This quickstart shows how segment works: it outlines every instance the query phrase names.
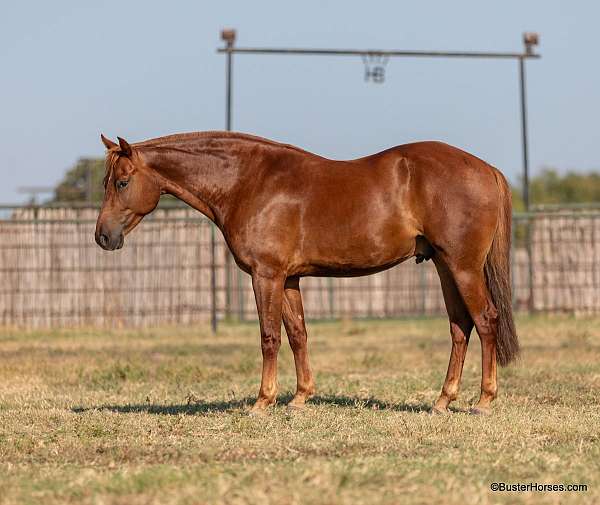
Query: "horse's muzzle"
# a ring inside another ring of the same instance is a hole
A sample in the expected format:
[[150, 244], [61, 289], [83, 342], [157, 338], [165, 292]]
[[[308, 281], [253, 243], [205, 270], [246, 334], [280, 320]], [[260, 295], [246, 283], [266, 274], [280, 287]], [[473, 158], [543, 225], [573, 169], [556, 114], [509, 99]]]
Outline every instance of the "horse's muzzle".
[[102, 249], [106, 250], [111, 251], [122, 248], [124, 243], [124, 237], [123, 233], [116, 234], [112, 236], [106, 233], [100, 232], [96, 232], [95, 237], [96, 242]]

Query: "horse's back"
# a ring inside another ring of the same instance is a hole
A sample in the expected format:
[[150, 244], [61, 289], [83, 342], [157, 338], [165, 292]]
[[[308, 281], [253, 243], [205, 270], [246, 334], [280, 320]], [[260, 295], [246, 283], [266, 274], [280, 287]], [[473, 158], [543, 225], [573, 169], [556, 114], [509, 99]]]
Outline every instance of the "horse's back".
[[[301, 275], [358, 275], [386, 268], [414, 255], [418, 236], [424, 236], [433, 244], [444, 244], [453, 238], [447, 232], [467, 227], [476, 229], [477, 220], [496, 219], [497, 194], [490, 185], [496, 187], [493, 168], [481, 160], [457, 148], [438, 142], [420, 142], [398, 146], [367, 157], [346, 161], [329, 160], [303, 152], [286, 152], [282, 158], [263, 168], [245, 193], [246, 204], [239, 206], [244, 210], [241, 241], [251, 240], [254, 255], [269, 257], [277, 249], [279, 261], [287, 264], [288, 272]], [[258, 236], [263, 237], [259, 243], [253, 239]]]
[[[315, 202], [314, 222], [333, 221], [349, 232], [331, 234], [330, 239], [321, 236], [320, 243], [341, 257], [343, 251], [361, 249], [360, 243], [369, 244], [374, 263], [393, 263], [410, 257], [415, 252], [415, 242], [418, 236], [424, 236], [433, 244], [445, 247], [467, 234], [476, 241], [480, 235], [486, 235], [479, 240], [487, 250], [487, 229], [495, 229], [501, 204], [496, 169], [476, 156], [445, 143], [433, 141], [427, 141], [397, 146], [368, 157], [341, 163], [331, 183], [322, 186], [320, 196]], [[334, 216], [332, 221], [326, 218]]]

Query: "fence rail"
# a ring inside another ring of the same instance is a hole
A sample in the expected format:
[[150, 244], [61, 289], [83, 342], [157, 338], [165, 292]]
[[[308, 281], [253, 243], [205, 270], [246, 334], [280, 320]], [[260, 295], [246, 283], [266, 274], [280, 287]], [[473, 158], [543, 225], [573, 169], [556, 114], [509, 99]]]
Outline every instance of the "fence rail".
[[[74, 326], [143, 326], [196, 323], [210, 320], [214, 310], [218, 319], [256, 319], [256, 312], [249, 276], [238, 270], [218, 229], [214, 250], [211, 243], [212, 224], [190, 208], [169, 208], [156, 210], [129, 236], [122, 251], [106, 252], [96, 246], [93, 236], [97, 209], [82, 207], [9, 208], [5, 206], [0, 209], [0, 326], [39, 327]], [[541, 213], [514, 215], [512, 260], [515, 309], [553, 312], [600, 313], [600, 210]], [[411, 261], [376, 275], [357, 278], [305, 278], [301, 282], [307, 318], [368, 317], [394, 317], [443, 314], [445, 310], [438, 278], [432, 261], [418, 265]]]

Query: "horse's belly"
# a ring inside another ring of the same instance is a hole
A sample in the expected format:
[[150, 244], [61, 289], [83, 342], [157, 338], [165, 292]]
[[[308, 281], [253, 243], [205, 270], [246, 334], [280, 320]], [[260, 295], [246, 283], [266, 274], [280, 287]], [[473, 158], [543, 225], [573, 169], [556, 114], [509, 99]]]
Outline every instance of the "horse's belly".
[[328, 243], [323, 241], [302, 258], [297, 258], [301, 261], [298, 267], [299, 273], [307, 275], [338, 276], [342, 277], [367, 275], [384, 270], [404, 261], [414, 255], [416, 242], [414, 236], [391, 236], [387, 235], [363, 240], [354, 240], [350, 242], [342, 241], [335, 243]]
[[311, 276], [336, 277], [356, 277], [374, 274], [388, 269], [410, 258], [412, 254], [387, 263], [366, 267], [363, 265], [310, 265], [298, 272], [298, 275]]

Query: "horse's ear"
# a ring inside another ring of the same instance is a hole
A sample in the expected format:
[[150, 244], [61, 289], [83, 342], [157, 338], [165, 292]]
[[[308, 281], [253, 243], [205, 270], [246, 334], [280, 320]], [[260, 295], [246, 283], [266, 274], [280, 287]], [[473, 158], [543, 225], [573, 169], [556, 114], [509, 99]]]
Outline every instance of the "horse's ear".
[[130, 157], [132, 153], [132, 149], [128, 142], [122, 138], [121, 137], [117, 137], [121, 151], [121, 153], [125, 156]]
[[105, 135], [101, 134], [101, 139], [106, 148], [110, 150], [111, 149], [117, 147], [117, 144], [104, 136]]

